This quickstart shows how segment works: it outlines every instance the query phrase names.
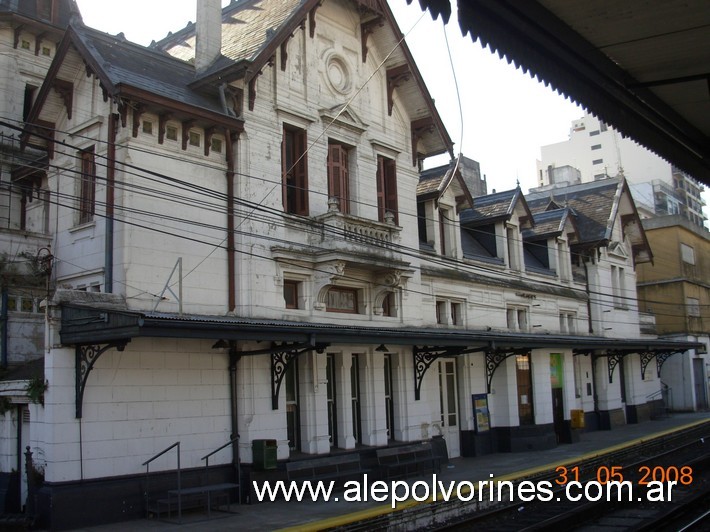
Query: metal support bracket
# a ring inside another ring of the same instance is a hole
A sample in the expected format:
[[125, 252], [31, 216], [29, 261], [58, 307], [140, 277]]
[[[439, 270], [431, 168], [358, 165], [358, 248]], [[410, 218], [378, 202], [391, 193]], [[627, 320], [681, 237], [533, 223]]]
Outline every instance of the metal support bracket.
[[473, 350], [469, 350], [465, 347], [443, 347], [413, 346], [413, 350], [415, 389], [415, 400], [420, 400], [420, 391], [423, 378], [429, 368], [436, 359], [443, 357], [449, 357], [463, 354], [467, 352], [473, 352]]
[[620, 352], [616, 351], [608, 350], [606, 355], [607, 359], [608, 371], [608, 375], [609, 383], [611, 384], [613, 380], [613, 374], [616, 367], [623, 359], [624, 354]]
[[82, 413], [83, 397], [88, 377], [96, 361], [103, 353], [112, 348], [116, 348], [119, 351], [124, 351], [126, 344], [131, 340], [123, 340], [109, 343], [103, 346], [94, 344], [86, 345], [77, 345], [75, 348], [75, 416], [78, 419], [82, 418]]
[[672, 356], [676, 354], [680, 354], [686, 352], [683, 350], [672, 350], [670, 351], [662, 351], [656, 353], [657, 375], [660, 379], [661, 374], [661, 370], [664, 363]]
[[[645, 375], [646, 369], [648, 365], [652, 359], [656, 358], [657, 353], [653, 351], [646, 351], [639, 353], [640, 357], [641, 367], [641, 376], [643, 381], [645, 379]], [[660, 370], [659, 373], [660, 375]]]
[[485, 351], [487, 380], [487, 393], [491, 393], [491, 387], [493, 375], [497, 369], [507, 358], [520, 354], [529, 354], [530, 350], [512, 349], [507, 350], [503, 349], [495, 349]]
[[327, 347], [327, 344], [317, 344], [313, 343], [309, 344], [295, 343], [291, 344], [285, 343], [280, 345], [276, 343], [272, 344], [271, 359], [271, 381], [272, 403], [272, 410], [278, 410], [278, 400], [281, 386], [287, 369], [296, 358], [303, 353], [314, 350], [320, 353]]

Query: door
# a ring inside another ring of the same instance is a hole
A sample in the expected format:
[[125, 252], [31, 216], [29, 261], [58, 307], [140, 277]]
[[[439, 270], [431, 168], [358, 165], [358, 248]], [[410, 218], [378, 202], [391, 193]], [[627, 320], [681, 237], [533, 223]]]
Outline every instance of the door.
[[558, 443], [567, 443], [568, 439], [566, 435], [564, 419], [564, 413], [563, 388], [552, 388], [553, 421]]
[[693, 365], [696, 409], [700, 410], [708, 409], [707, 389], [704, 376], [703, 367], [703, 359], [699, 358], [692, 359]]
[[452, 458], [460, 456], [460, 447], [459, 424], [456, 362], [452, 359], [443, 359], [438, 361], [440, 396], [440, 406], [441, 420], [443, 436], [447, 445], [448, 457]]
[[337, 447], [338, 443], [337, 424], [337, 411], [336, 390], [335, 367], [335, 354], [328, 354], [327, 357], [326, 371], [327, 379], [327, 402], [328, 430], [329, 438], [331, 447]]
[[298, 385], [298, 360], [294, 358], [287, 366], [286, 371], [284, 376], [286, 392], [286, 402], [287, 434], [289, 442], [289, 447], [290, 451], [301, 451], [300, 422], [300, 415], [298, 401], [299, 390]]
[[564, 406], [563, 381], [564, 377], [563, 369], [562, 354], [558, 353], [550, 353], [550, 377], [552, 396], [552, 407], [554, 428], [557, 438], [558, 443], [564, 442], [567, 443], [569, 438], [566, 437], [565, 423], [564, 418]]
[[352, 426], [353, 436], [357, 444], [362, 444], [362, 423], [361, 418], [360, 395], [359, 362], [359, 358], [357, 354], [353, 354], [350, 374], [351, 378], [351, 396]]
[[518, 399], [519, 421], [520, 425], [534, 425], [533, 394], [532, 377], [529, 354], [524, 355], [516, 355], [516, 374]]
[[387, 436], [388, 440], [394, 440], [394, 425], [393, 390], [392, 367], [392, 361], [391, 354], [385, 352], [384, 357], [384, 369], [385, 391], [385, 410], [386, 418]]

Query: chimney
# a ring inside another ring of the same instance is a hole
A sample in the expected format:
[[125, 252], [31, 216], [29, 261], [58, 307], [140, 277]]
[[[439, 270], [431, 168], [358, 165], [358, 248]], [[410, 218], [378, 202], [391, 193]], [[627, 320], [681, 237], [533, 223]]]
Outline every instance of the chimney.
[[198, 73], [202, 72], [208, 68], [221, 54], [222, 27], [221, 6], [221, 0], [197, 0], [196, 27], [196, 37], [195, 68]]

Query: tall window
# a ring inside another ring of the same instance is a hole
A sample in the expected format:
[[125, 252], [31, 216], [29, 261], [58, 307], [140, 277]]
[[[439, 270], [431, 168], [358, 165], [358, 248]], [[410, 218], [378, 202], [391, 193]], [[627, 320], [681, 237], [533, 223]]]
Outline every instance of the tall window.
[[395, 224], [399, 225], [398, 216], [397, 187], [396, 172], [396, 165], [394, 160], [378, 155], [377, 182], [378, 218], [380, 222], [386, 221], [386, 213], [391, 213], [394, 217]]
[[526, 354], [524, 355], [516, 355], [516, 376], [518, 392], [518, 408], [520, 425], [529, 425], [534, 424], [533, 396], [532, 381], [532, 375], [530, 363], [530, 355]]
[[391, 358], [391, 354], [385, 352], [384, 357], [384, 369], [385, 391], [385, 400], [386, 422], [388, 440], [394, 440], [394, 420], [393, 397], [392, 359]]
[[94, 149], [93, 148], [80, 152], [81, 166], [81, 181], [79, 195], [79, 223], [86, 223], [92, 221], [95, 213], [96, 167]]
[[337, 424], [337, 412], [336, 387], [335, 354], [328, 354], [326, 360], [326, 368], [327, 384], [326, 388], [327, 406], [328, 431], [331, 447], [337, 447], [338, 443]]
[[345, 145], [338, 143], [329, 143], [328, 150], [327, 170], [328, 174], [328, 192], [329, 198], [337, 198], [340, 212], [345, 213], [349, 213], [349, 174], [348, 170], [349, 158], [349, 150]]
[[352, 359], [350, 375], [351, 379], [351, 396], [352, 424], [353, 436], [357, 443], [362, 443], [361, 417], [360, 398], [359, 362], [358, 354], [353, 354]]
[[300, 215], [308, 215], [308, 187], [307, 164], [307, 148], [306, 131], [285, 125], [283, 130], [282, 153], [282, 184], [283, 204], [285, 212]]
[[289, 442], [289, 449], [293, 451], [300, 450], [300, 415], [298, 401], [299, 390], [298, 389], [298, 370], [297, 359], [294, 359], [287, 365], [284, 377], [286, 393], [286, 407], [287, 435]]

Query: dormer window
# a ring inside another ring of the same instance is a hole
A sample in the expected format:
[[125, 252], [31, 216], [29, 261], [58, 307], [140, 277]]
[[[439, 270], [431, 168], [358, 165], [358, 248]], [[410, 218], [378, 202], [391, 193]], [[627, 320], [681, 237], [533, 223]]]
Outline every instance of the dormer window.
[[55, 14], [54, 4], [54, 0], [37, 0], [36, 7], [37, 13], [37, 17], [45, 21], [54, 22]]

